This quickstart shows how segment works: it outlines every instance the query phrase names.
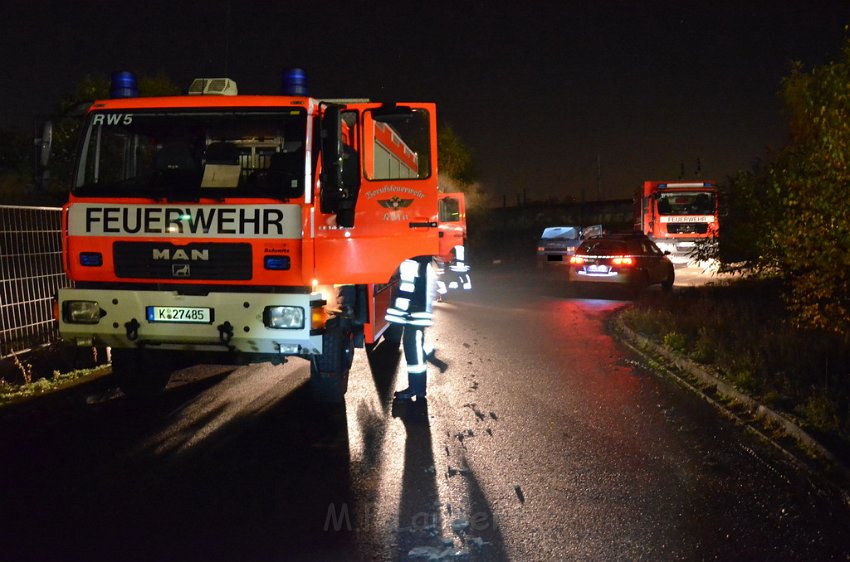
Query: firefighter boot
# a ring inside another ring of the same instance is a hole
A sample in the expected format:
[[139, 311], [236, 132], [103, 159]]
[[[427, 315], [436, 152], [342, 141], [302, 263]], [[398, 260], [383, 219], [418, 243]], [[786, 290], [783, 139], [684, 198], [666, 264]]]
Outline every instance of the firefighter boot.
[[394, 393], [395, 398], [399, 400], [411, 400], [415, 398], [418, 400], [422, 399], [426, 397], [426, 373], [422, 372], [423, 373], [408, 373], [408, 379], [409, 387], [403, 390]]

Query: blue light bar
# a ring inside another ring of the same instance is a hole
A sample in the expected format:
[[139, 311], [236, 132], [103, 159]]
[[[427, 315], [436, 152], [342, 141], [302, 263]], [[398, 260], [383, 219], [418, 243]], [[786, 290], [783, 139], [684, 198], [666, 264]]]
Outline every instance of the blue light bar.
[[273, 255], [271, 256], [264, 256], [264, 265], [265, 269], [270, 270], [289, 270], [291, 265], [290, 256], [279, 256]]
[[307, 96], [308, 94], [306, 74], [301, 68], [290, 68], [283, 71], [282, 90], [283, 95], [300, 96]]
[[103, 261], [102, 254], [98, 252], [83, 252], [79, 254], [80, 265], [88, 267], [99, 267], [103, 265]]
[[139, 92], [138, 85], [136, 77], [134, 73], [127, 71], [117, 71], [111, 73], [111, 83], [110, 96], [113, 98], [122, 98], [139, 97]]

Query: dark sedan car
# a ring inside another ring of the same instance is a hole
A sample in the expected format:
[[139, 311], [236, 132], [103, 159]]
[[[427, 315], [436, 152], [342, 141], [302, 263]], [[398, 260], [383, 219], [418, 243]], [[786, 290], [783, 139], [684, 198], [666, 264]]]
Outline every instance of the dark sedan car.
[[668, 291], [672, 288], [675, 278], [674, 268], [666, 253], [661, 251], [656, 244], [642, 234], [607, 234], [586, 239], [576, 250], [575, 254], [570, 258], [569, 281], [579, 287], [600, 284], [627, 286], [639, 291], [651, 285], [660, 284], [663, 290]]

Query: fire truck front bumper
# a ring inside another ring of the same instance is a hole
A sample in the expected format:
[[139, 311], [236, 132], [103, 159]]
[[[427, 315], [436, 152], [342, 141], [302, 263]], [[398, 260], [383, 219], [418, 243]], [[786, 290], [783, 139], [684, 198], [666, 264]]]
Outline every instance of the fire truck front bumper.
[[663, 239], [654, 239], [657, 246], [664, 252], [669, 252], [668, 258], [677, 266], [684, 266], [689, 264], [694, 260], [693, 255], [696, 250], [698, 239], [688, 239], [667, 238]]
[[153, 346], [171, 350], [239, 352], [262, 355], [312, 355], [321, 353], [325, 302], [319, 293], [209, 293], [205, 295], [186, 295], [171, 291], [139, 291], [96, 289], [61, 289], [58, 298], [58, 318], [60, 334], [64, 341], [81, 346], [107, 346], [115, 348], [130, 348]]

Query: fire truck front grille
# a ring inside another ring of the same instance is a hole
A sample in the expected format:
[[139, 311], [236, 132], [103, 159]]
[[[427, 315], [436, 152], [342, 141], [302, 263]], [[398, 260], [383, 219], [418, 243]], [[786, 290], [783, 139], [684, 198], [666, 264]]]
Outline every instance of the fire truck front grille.
[[116, 242], [113, 247], [113, 255], [116, 277], [122, 278], [209, 280], [248, 280], [252, 278], [252, 260], [251, 245], [247, 243], [195, 243], [182, 246], [177, 246], [167, 242], [158, 243], [144, 242]]
[[708, 230], [708, 223], [667, 223], [667, 232], [671, 234], [705, 234]]

